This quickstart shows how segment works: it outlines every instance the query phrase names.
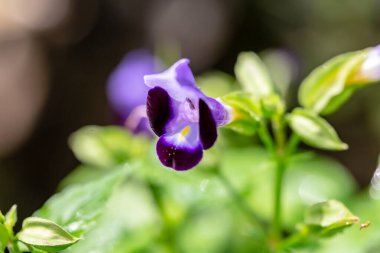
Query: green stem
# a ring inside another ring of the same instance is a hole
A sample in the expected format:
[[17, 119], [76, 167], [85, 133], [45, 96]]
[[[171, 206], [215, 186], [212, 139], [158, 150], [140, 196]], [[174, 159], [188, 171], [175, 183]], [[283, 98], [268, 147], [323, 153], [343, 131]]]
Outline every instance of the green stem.
[[272, 137], [269, 132], [265, 122], [261, 121], [261, 126], [258, 132], [260, 138], [266, 148], [270, 153], [274, 153], [275, 149], [274, 143], [273, 142]]
[[21, 252], [17, 244], [17, 242], [15, 239], [8, 247], [9, 252], [12, 253], [21, 253]]
[[151, 183], [149, 183], [149, 187], [151, 191], [153, 199], [155, 203], [158, 208], [159, 212], [164, 224], [164, 228], [162, 233], [163, 237], [163, 239], [166, 243], [168, 247], [169, 252], [174, 253], [176, 252], [176, 248], [174, 243], [175, 239], [175, 235], [173, 225], [171, 221], [166, 212], [162, 198], [160, 191], [160, 188], [155, 185]]
[[275, 196], [274, 197], [274, 202], [273, 223], [273, 236], [275, 241], [280, 241], [282, 238], [282, 221], [281, 217], [282, 203], [282, 195], [283, 181], [286, 168], [286, 166], [285, 161], [281, 158], [277, 158], [276, 165], [275, 191], [274, 192]]
[[298, 135], [294, 133], [292, 133], [291, 137], [289, 139], [286, 149], [286, 155], [289, 156], [293, 154], [297, 148], [300, 142], [300, 139]]
[[259, 217], [250, 207], [245, 201], [234, 187], [227, 177], [225, 177], [218, 169], [218, 171], [217, 175], [229, 194], [230, 194], [232, 198], [240, 209], [249, 219], [249, 220], [255, 227], [259, 229], [262, 236], [265, 232], [265, 230], [263, 226], [260, 222], [261, 219]]
[[274, 133], [276, 144], [276, 151], [275, 156], [276, 166], [276, 170], [274, 194], [274, 204], [273, 217], [272, 240], [272, 244], [276, 247], [282, 239], [282, 216], [281, 218], [282, 210], [282, 202], [283, 182], [286, 169], [286, 156], [287, 154], [285, 150], [286, 145], [285, 126], [283, 121], [280, 117], [272, 120], [272, 126]]

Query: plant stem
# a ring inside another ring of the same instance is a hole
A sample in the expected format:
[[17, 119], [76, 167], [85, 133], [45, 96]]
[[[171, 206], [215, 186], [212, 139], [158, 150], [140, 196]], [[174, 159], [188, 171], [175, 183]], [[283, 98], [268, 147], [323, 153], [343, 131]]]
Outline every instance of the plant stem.
[[281, 217], [282, 205], [282, 193], [283, 181], [286, 168], [286, 165], [284, 160], [280, 158], [277, 158], [276, 165], [276, 172], [274, 196], [274, 202], [273, 223], [273, 236], [275, 241], [280, 241], [282, 238], [282, 221]]
[[174, 253], [176, 252], [175, 241], [175, 235], [173, 225], [171, 221], [166, 212], [159, 187], [149, 182], [148, 187], [149, 187], [152, 194], [153, 199], [157, 207], [163, 222], [164, 227], [163, 229], [162, 238], [168, 247], [169, 252]]
[[260, 218], [259, 217], [250, 207], [245, 201], [234, 187], [227, 177], [225, 177], [218, 169], [217, 175], [220, 180], [237, 205], [241, 210], [242, 212], [246, 214], [252, 224], [259, 229], [261, 234], [265, 234], [265, 230], [260, 222]]
[[275, 150], [274, 144], [272, 138], [272, 137], [269, 132], [267, 128], [266, 123], [262, 121], [261, 124], [261, 126], [258, 132], [260, 138], [267, 150], [271, 153], [273, 153]]
[[298, 135], [294, 133], [293, 132], [289, 139], [286, 149], [286, 155], [289, 156], [293, 154], [298, 146], [300, 139]]
[[286, 168], [286, 156], [287, 154], [285, 150], [286, 142], [285, 130], [284, 125], [282, 118], [276, 118], [272, 120], [272, 126], [274, 133], [276, 144], [275, 160], [276, 162], [276, 172], [274, 190], [274, 205], [273, 216], [272, 241], [273, 245], [277, 245], [282, 239], [282, 221], [281, 217], [282, 213], [282, 198], [283, 184], [284, 176]]

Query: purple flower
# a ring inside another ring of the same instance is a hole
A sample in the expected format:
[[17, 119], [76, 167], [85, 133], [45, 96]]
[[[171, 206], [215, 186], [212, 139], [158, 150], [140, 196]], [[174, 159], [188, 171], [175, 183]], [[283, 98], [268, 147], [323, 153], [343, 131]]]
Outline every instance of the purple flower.
[[159, 66], [159, 62], [148, 52], [140, 49], [127, 54], [112, 73], [109, 78], [107, 86], [107, 92], [108, 100], [113, 110], [116, 117], [116, 123], [125, 126], [134, 133], [145, 133], [150, 134], [151, 132], [146, 114], [146, 99], [149, 88], [144, 85], [143, 75], [157, 73], [157, 67]]
[[217, 136], [217, 127], [229, 123], [229, 112], [220, 102], [203, 94], [200, 89], [196, 86], [195, 80], [191, 70], [188, 65], [190, 60], [185, 59], [181, 59], [167, 70], [159, 74], [144, 76], [145, 84], [150, 88], [147, 99], [147, 114], [152, 129], [159, 137], [156, 148], [158, 156], [163, 165], [180, 171], [190, 169], [198, 164], [202, 158], [204, 149], [209, 149], [215, 143]]

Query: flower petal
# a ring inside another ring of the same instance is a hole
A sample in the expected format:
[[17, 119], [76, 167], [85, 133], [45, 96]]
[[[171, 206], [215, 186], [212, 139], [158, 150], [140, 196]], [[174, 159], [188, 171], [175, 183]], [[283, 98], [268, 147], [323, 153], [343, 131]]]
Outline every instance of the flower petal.
[[199, 126], [200, 138], [204, 149], [208, 149], [213, 146], [217, 138], [217, 127], [216, 122], [212, 113], [209, 107], [206, 103], [206, 102], [201, 99], [199, 101]]
[[189, 66], [190, 61], [187, 59], [181, 59], [172, 67], [174, 70], [176, 74], [176, 78], [179, 83], [183, 86], [196, 87], [195, 83], [195, 79], [193, 74]]
[[201, 161], [203, 154], [203, 150], [197, 134], [198, 130], [196, 125], [185, 127], [182, 131], [173, 135], [165, 134], [160, 137], [157, 143], [156, 150], [159, 158], [162, 164], [173, 169], [178, 171], [182, 171], [190, 169], [197, 165]]
[[166, 133], [166, 127], [172, 117], [172, 109], [171, 100], [168, 93], [164, 89], [159, 87], [156, 87], [148, 91], [147, 104], [147, 115], [153, 132], [160, 136]]
[[366, 80], [369, 81], [378, 81], [380, 78], [380, 45], [377, 46], [371, 49], [368, 55], [361, 68], [361, 73]]
[[158, 61], [149, 52], [142, 50], [136, 50], [127, 54], [112, 73], [109, 78], [107, 84], [107, 95], [109, 103], [116, 114], [120, 117], [122, 122], [127, 118], [134, 108], [146, 103], [146, 97], [148, 92], [148, 88], [143, 82], [143, 76], [157, 72]]
[[182, 59], [177, 61], [174, 65], [167, 70], [161, 73], [152, 75], [145, 75], [144, 78], [145, 83], [148, 87], [152, 88], [156, 87], [160, 87], [166, 90], [172, 98], [178, 101], [183, 101], [186, 99], [186, 95], [184, 91], [184, 88], [198, 89], [195, 84], [195, 80], [191, 70], [188, 65], [190, 61], [187, 59]]

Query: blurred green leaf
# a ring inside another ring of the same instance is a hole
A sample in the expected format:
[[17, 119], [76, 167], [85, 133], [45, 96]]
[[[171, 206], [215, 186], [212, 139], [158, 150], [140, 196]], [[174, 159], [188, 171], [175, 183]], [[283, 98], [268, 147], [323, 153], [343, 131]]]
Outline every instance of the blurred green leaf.
[[49, 220], [36, 217], [31, 217], [24, 220], [22, 230], [18, 233], [17, 238], [21, 241], [26, 244], [34, 247], [41, 250], [52, 252], [62, 251], [63, 250], [75, 243], [79, 240], [66, 231], [61, 227], [53, 222]]
[[380, 228], [380, 218], [379, 214], [380, 210], [380, 201], [370, 197], [367, 190], [366, 190], [351, 200], [350, 209], [362, 218], [363, 221], [370, 221], [371, 225], [366, 229], [359, 230], [359, 227], [353, 227], [349, 229], [342, 234], [338, 236], [322, 241], [320, 247], [314, 252], [319, 253], [329, 253], [333, 252], [342, 253], [348, 252], [353, 253], [374, 253], [380, 251], [380, 233], [378, 232]]
[[75, 155], [82, 163], [102, 168], [111, 168], [116, 165], [124, 163], [132, 157], [140, 155], [144, 153], [146, 143], [146, 139], [143, 137], [139, 137], [131, 138], [131, 135], [125, 129], [114, 126], [105, 127], [95, 126], [87, 126], [80, 129], [70, 136], [69, 143]]
[[349, 209], [342, 203], [338, 201], [334, 200], [329, 200], [324, 202], [318, 203], [312, 206], [306, 211], [305, 216], [305, 224], [319, 227], [318, 228], [318, 232], [320, 236], [329, 236], [341, 231], [346, 228], [350, 226], [359, 222], [359, 218], [353, 215]]
[[9, 240], [9, 236], [7, 230], [7, 229], [4, 224], [0, 223], [0, 252], [3, 252], [7, 245]]
[[5, 220], [5, 218], [0, 209], [0, 223], [3, 223]]
[[13, 228], [15, 225], [17, 221], [17, 206], [15, 205], [13, 205], [7, 213], [5, 217], [5, 221], [4, 224], [7, 229], [10, 235], [11, 234], [13, 233]]
[[[354, 179], [342, 165], [332, 159], [307, 153], [308, 154], [299, 154], [290, 159], [288, 168], [284, 179], [283, 200], [286, 205], [283, 206], [283, 219], [285, 228], [291, 231], [295, 225], [303, 221], [304, 212], [307, 207], [313, 204], [330, 199], [346, 200], [355, 192], [357, 187]], [[221, 158], [222, 169], [224, 174], [231, 182], [240, 193], [244, 196], [246, 200], [261, 217], [269, 222], [272, 217], [273, 206], [275, 167], [270, 155], [264, 149], [256, 147], [243, 148], [239, 147], [234, 149], [225, 149]]]
[[160, 218], [157, 207], [145, 183], [132, 180], [125, 183], [115, 191], [108, 203], [96, 227], [85, 235], [86, 240], [82, 240], [66, 251], [69, 253], [74, 253], [91, 252], [95, 250], [104, 253], [122, 253], [145, 252], [144, 249], [156, 243], [158, 237], [163, 226], [162, 220]]
[[268, 72], [265, 66], [259, 57], [255, 53], [251, 52], [243, 52], [239, 54], [235, 67], [235, 74], [237, 79], [242, 85], [245, 91], [247, 91], [251, 93], [257, 101], [273, 93], [273, 86]]
[[180, 252], [186, 252], [190, 253], [195, 252], [203, 253], [222, 252], [231, 242], [231, 237], [230, 232], [233, 228], [233, 218], [230, 213], [227, 212], [226, 209], [222, 210], [216, 206], [210, 206], [199, 210], [194, 214], [181, 226], [181, 230], [178, 236], [178, 245], [180, 245]]
[[[337, 109], [342, 103], [348, 99], [352, 92], [344, 92], [347, 80], [348, 80], [353, 72], [357, 70], [357, 69], [364, 60], [368, 50], [363, 50], [344, 54], [343, 54], [333, 58], [317, 68], [308, 76], [305, 79], [301, 84], [298, 95], [299, 101], [301, 105], [312, 110], [317, 113], [325, 112], [323, 114], [331, 113]], [[332, 101], [333, 97], [335, 101]]]
[[199, 86], [206, 95], [213, 97], [219, 97], [223, 96], [229, 92], [230, 92], [233, 86], [236, 81], [233, 77], [223, 72], [219, 71], [214, 71], [210, 72], [207, 72], [196, 78], [196, 81]]
[[63, 227], [72, 234], [79, 237], [92, 228], [96, 223], [97, 219], [102, 212], [108, 200], [111, 196], [114, 190], [126, 177], [126, 173], [128, 173], [131, 168], [120, 168], [113, 171], [108, 175], [96, 181], [84, 184], [74, 185], [67, 187], [61, 192], [54, 195], [36, 212], [36, 216], [52, 220]]
[[277, 90], [278, 90], [283, 97], [287, 95], [289, 87], [291, 83], [296, 77], [298, 70], [297, 62], [294, 56], [289, 51], [282, 49], [270, 49], [263, 51], [260, 55], [263, 61], [267, 67], [271, 77]]
[[107, 175], [109, 171], [108, 170], [98, 169], [100, 168], [84, 165], [80, 165], [72, 171], [59, 183], [58, 190], [61, 190], [68, 186], [72, 185], [88, 183], [93, 181], [97, 181], [98, 179]]
[[292, 129], [304, 142], [313, 147], [329, 150], [344, 150], [348, 148], [347, 144], [343, 143], [339, 138], [335, 130], [327, 121], [320, 117], [315, 113], [311, 111], [306, 109], [296, 108], [288, 116], [289, 125]]

